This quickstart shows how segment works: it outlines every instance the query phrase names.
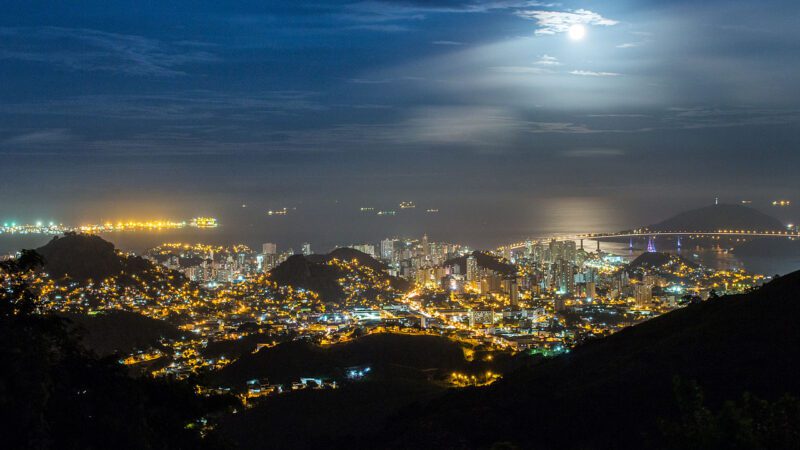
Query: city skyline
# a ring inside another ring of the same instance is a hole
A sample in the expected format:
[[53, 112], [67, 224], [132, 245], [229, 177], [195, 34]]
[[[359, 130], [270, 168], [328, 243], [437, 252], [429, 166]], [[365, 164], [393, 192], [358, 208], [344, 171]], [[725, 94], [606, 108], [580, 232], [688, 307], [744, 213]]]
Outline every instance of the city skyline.
[[79, 2], [4, 0], [0, 17], [0, 365], [0, 435], [8, 449], [553, 449], [797, 449], [800, 435], [800, 300], [800, 27], [800, 2], [787, 0], [244, 0], [83, 0]]

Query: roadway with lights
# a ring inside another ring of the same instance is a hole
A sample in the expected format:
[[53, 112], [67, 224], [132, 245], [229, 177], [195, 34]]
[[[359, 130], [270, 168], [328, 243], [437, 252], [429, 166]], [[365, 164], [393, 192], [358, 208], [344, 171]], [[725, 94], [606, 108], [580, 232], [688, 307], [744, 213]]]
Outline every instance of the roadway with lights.
[[664, 231], [634, 230], [614, 233], [595, 233], [561, 236], [554, 236], [550, 238], [535, 239], [509, 244], [498, 248], [499, 251], [512, 250], [526, 247], [529, 242], [554, 239], [560, 241], [565, 241], [569, 240], [578, 241], [586, 239], [596, 241], [605, 239], [626, 238], [667, 236], [687, 236], [691, 238], [714, 237], [722, 236], [727, 237], [755, 237], [784, 238], [795, 239], [800, 238], [800, 231], [772, 230], [763, 231], [749, 230], [728, 230], [706, 231]]

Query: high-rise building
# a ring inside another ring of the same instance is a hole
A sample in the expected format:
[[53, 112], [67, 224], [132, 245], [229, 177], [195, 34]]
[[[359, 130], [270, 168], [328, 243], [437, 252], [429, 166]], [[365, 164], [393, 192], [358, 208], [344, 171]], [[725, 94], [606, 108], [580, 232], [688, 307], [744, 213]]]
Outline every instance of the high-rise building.
[[588, 281], [586, 284], [586, 298], [589, 300], [594, 300], [596, 297], [596, 283], [593, 281]]
[[509, 296], [511, 306], [516, 308], [518, 305], [519, 295], [517, 282], [516, 278], [506, 278], [502, 280], [502, 287], [503, 293]]
[[563, 259], [562, 254], [562, 247], [561, 242], [552, 239], [549, 244], [549, 262], [554, 263], [558, 261]]
[[311, 248], [311, 244], [306, 242], [307, 243], [303, 243], [302, 248], [302, 254], [306, 256], [311, 255], [313, 254]]
[[383, 239], [380, 244], [381, 258], [385, 261], [393, 261], [395, 258], [395, 247], [397, 240], [395, 239]]
[[477, 281], [479, 278], [479, 269], [478, 265], [477, 260], [474, 255], [471, 255], [466, 258], [466, 275], [467, 281]]
[[376, 256], [375, 251], [375, 246], [371, 244], [356, 244], [358, 245], [353, 245], [352, 248], [366, 254], [370, 255], [370, 256], [374, 257]]
[[554, 281], [556, 290], [561, 294], [572, 295], [575, 291], [575, 278], [572, 264], [562, 259], [560, 259], [555, 261], [554, 266]]
[[562, 257], [567, 261], [573, 264], [576, 262], [577, 254], [577, 249], [575, 241], [570, 240], [562, 242]]
[[649, 306], [652, 302], [652, 286], [640, 284], [636, 286], [634, 292], [635, 302], [636, 306], [640, 308]]
[[540, 265], [545, 263], [547, 260], [547, 249], [544, 244], [540, 242], [535, 242], [537, 243], [533, 246], [532, 253], [532, 258], [535, 263]]
[[270, 255], [278, 253], [277, 252], [277, 245], [274, 243], [265, 243], [263, 244], [262, 245], [262, 254], [266, 255]]

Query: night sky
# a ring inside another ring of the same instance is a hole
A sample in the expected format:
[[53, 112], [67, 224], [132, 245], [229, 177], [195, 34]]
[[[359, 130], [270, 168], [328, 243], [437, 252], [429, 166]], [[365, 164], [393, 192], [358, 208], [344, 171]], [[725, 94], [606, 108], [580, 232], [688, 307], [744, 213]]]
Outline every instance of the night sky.
[[[260, 217], [266, 209], [287, 206], [323, 211], [371, 206], [388, 210], [404, 199], [441, 210], [442, 222], [452, 227], [472, 216], [473, 232], [491, 234], [503, 220], [524, 221], [553, 211], [552, 201], [621, 215], [613, 226], [635, 220], [659, 220], [674, 212], [712, 202], [715, 196], [732, 203], [746, 198], [761, 206], [776, 198], [799, 199], [800, 94], [800, 2], [717, 0], [568, 1], [556, 3], [511, 0], [471, 1], [91, 1], [69, 2], [5, 0], [0, 15], [0, 218], [88, 220], [123, 218], [185, 218], [202, 213], [233, 219], [243, 203]], [[582, 24], [587, 35], [572, 40], [569, 29]]]

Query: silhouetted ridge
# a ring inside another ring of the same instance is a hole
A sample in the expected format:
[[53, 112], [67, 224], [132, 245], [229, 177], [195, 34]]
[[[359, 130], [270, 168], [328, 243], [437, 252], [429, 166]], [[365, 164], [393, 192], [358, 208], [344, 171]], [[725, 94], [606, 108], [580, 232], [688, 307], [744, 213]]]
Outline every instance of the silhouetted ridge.
[[326, 301], [333, 301], [341, 298], [344, 294], [342, 289], [337, 280], [340, 278], [340, 271], [336, 268], [321, 262], [313, 262], [302, 255], [293, 255], [270, 271], [270, 278], [279, 284], [315, 291]]
[[337, 259], [343, 261], [348, 261], [357, 260], [360, 265], [366, 266], [378, 271], [383, 271], [387, 269], [385, 265], [375, 259], [371, 256], [365, 253], [355, 249], [344, 247], [340, 247], [325, 255], [311, 255], [306, 258], [313, 262], [324, 263], [333, 259]]
[[466, 363], [460, 345], [446, 338], [435, 336], [391, 334], [373, 334], [349, 342], [322, 347], [303, 341], [294, 341], [263, 349], [254, 354], [247, 354], [219, 371], [208, 374], [206, 378], [210, 384], [228, 386], [241, 390], [247, 380], [255, 378], [267, 378], [274, 383], [287, 383], [305, 376], [342, 377], [344, 368], [351, 366], [367, 365], [383, 376], [395, 376], [406, 371], [421, 371], [431, 369], [453, 370], [462, 368]]
[[[501, 274], [512, 274], [516, 272], [516, 269], [511, 265], [504, 262], [495, 256], [485, 253], [476, 250], [472, 252], [471, 256], [475, 256], [478, 267], [491, 270]], [[465, 274], [466, 272], [466, 263], [468, 256], [463, 256], [446, 260], [444, 264], [446, 266], [451, 266], [455, 265], [459, 266], [460, 273]]]
[[63, 236], [54, 238], [47, 244], [35, 250], [44, 258], [44, 270], [52, 277], [58, 279], [68, 276], [74, 280], [82, 282], [90, 280], [98, 281], [125, 273], [129, 275], [146, 273], [155, 267], [151, 262], [136, 256], [125, 256], [117, 253], [113, 244], [95, 235], [68, 233]]
[[391, 281], [393, 288], [402, 289], [406, 287], [406, 283], [398, 278], [390, 277], [384, 265], [367, 254], [354, 249], [346, 248], [339, 248], [326, 255], [292, 255], [279, 265], [270, 271], [270, 278], [281, 285], [287, 285], [314, 291], [318, 293], [324, 302], [333, 302], [341, 300], [344, 294], [338, 280], [347, 274], [344, 270], [328, 263], [334, 259], [345, 262], [357, 260], [359, 265], [371, 268]]
[[455, 392], [429, 404], [422, 412], [408, 410], [385, 435], [403, 432], [395, 447], [409, 447], [423, 444], [451, 448], [487, 447], [500, 440], [513, 443], [521, 448], [631, 448], [654, 447], [660, 436], [659, 419], [674, 417], [677, 413], [672, 387], [673, 377], [697, 381], [711, 406], [719, 408], [723, 401], [740, 398], [745, 390], [763, 398], [774, 399], [786, 393], [798, 396], [800, 389], [797, 362], [800, 358], [800, 329], [795, 324], [800, 311], [800, 271], [781, 277], [752, 293], [719, 298], [672, 312], [575, 349], [571, 353], [548, 360], [511, 374], [487, 389]]
[[657, 268], [672, 264], [680, 264], [682, 263], [695, 268], [698, 265], [679, 256], [667, 253], [655, 252], [647, 252], [641, 254], [630, 263], [629, 264], [629, 269], [633, 270], [641, 267], [646, 268]]
[[124, 355], [132, 353], [136, 350], [146, 350], [151, 347], [160, 348], [160, 342], [161, 338], [172, 339], [177, 339], [183, 334], [177, 327], [165, 321], [154, 319], [131, 312], [119, 310], [112, 310], [90, 315], [82, 314], [59, 314], [69, 320], [79, 331], [81, 344], [89, 350], [101, 356], [117, 353]]
[[741, 205], [720, 204], [705, 207], [684, 212], [656, 224], [649, 226], [648, 229], [655, 231], [704, 231], [709, 232], [721, 230], [751, 230], [762, 231], [773, 230], [778, 231], [783, 229], [783, 224], [778, 220], [757, 210]]

